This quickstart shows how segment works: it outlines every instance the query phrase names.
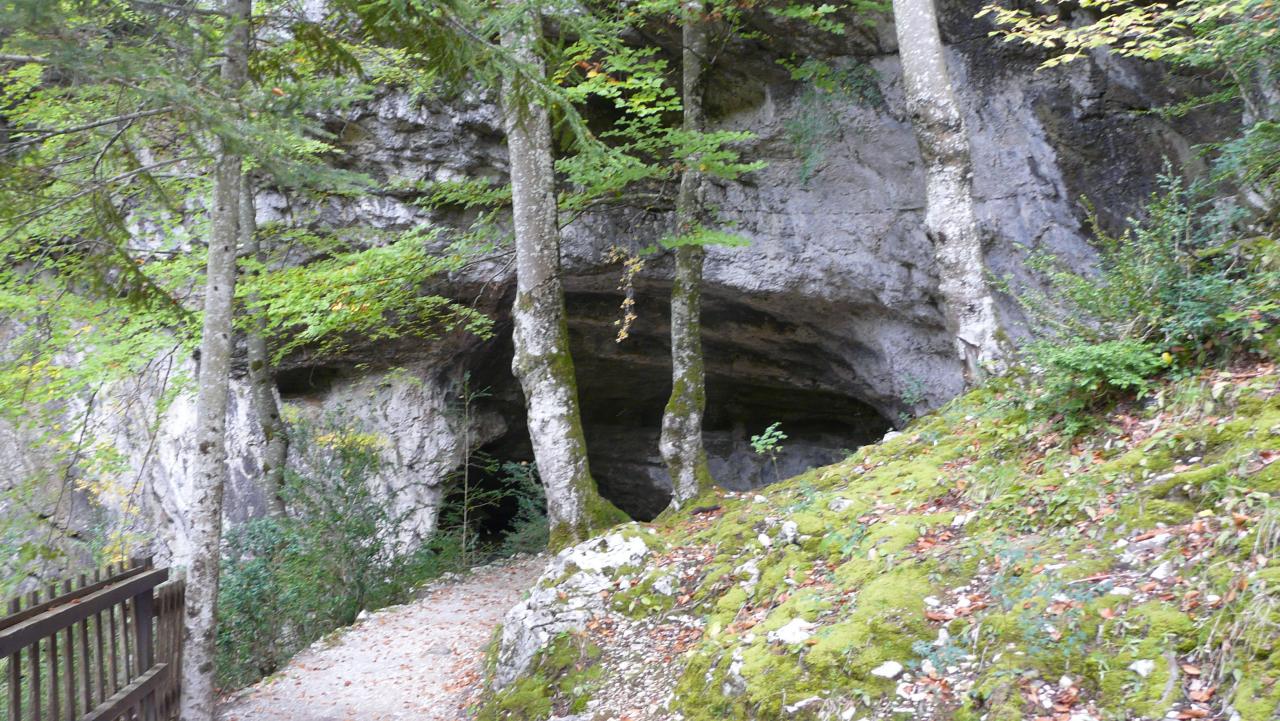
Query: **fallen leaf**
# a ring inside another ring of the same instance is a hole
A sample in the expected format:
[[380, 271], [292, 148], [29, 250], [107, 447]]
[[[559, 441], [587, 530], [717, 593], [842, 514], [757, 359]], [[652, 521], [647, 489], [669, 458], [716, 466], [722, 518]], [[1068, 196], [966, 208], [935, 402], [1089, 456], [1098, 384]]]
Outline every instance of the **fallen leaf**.
[[1191, 700], [1199, 702], [1207, 702], [1213, 697], [1217, 687], [1211, 687], [1204, 689], [1190, 692], [1189, 697]]

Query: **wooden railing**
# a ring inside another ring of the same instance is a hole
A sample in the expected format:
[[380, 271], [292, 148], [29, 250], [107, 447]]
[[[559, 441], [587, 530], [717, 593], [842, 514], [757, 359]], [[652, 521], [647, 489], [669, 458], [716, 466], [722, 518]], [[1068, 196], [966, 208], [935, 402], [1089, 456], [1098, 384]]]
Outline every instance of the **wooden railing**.
[[113, 721], [120, 719], [143, 721], [166, 721], [177, 718], [184, 586], [181, 581], [168, 581], [168, 569], [154, 569], [149, 559], [113, 567], [50, 587], [43, 595], [38, 591], [8, 602], [8, 615], [0, 619], [0, 671], [5, 689], [0, 699], [0, 719], [7, 721]]

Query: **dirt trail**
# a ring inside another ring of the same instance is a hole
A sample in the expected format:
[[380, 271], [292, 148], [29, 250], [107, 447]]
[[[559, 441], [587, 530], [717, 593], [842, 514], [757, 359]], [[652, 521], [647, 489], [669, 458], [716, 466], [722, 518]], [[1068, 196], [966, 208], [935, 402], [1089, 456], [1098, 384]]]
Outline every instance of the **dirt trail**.
[[331, 639], [298, 654], [280, 673], [241, 693], [223, 705], [219, 715], [222, 721], [386, 721], [409, 719], [424, 721], [453, 721], [464, 718], [463, 708], [480, 675], [483, 648], [505, 612], [518, 601], [542, 571], [547, 558], [539, 556], [478, 570], [464, 577], [432, 585], [423, 599], [374, 613]]

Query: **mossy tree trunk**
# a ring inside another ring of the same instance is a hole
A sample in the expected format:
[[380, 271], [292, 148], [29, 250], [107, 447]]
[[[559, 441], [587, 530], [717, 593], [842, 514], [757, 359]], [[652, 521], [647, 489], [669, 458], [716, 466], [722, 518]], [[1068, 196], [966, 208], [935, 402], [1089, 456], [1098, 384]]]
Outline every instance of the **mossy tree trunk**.
[[[706, 399], [704, 361], [700, 328], [702, 279], [705, 250], [698, 244], [682, 244], [677, 247], [670, 309], [673, 383], [672, 391], [663, 416], [660, 440], [660, 452], [667, 466], [673, 485], [672, 505], [676, 508], [711, 487], [713, 482], [707, 464], [702, 428]], [[699, 133], [705, 129], [704, 96], [709, 42], [703, 1], [694, 0], [683, 4], [682, 83], [683, 129]], [[682, 170], [676, 208], [677, 234], [682, 235], [694, 232], [701, 224], [703, 215], [702, 194], [703, 175], [693, 161]]]
[[892, 0], [907, 105], [926, 171], [926, 230], [935, 247], [945, 316], [969, 382], [981, 380], [986, 365], [1000, 366], [1004, 357], [1003, 338], [992, 293], [987, 281], [984, 254], [972, 196], [972, 159], [970, 145], [946, 62], [945, 51], [941, 41], [934, 0]]
[[[265, 439], [261, 466], [263, 490], [268, 506], [268, 514], [273, 517], [283, 516], [286, 511], [282, 493], [288, 450], [287, 429], [281, 416], [273, 367], [271, 363], [265, 329], [265, 318], [258, 322], [255, 330], [248, 333], [245, 340], [253, 407]], [[241, 181], [239, 208], [239, 232], [244, 252], [262, 264], [266, 260], [257, 232], [253, 183], [246, 175]]]
[[[197, 442], [193, 501], [189, 510], [191, 526], [191, 554], [187, 575], [180, 717], [185, 721], [213, 721], [215, 710], [216, 601], [218, 597], [223, 494], [227, 478], [226, 424], [233, 332], [233, 304], [235, 287], [242, 160], [220, 139], [215, 167], [204, 303], [204, 313], [197, 384]], [[226, 0], [222, 5], [229, 24], [220, 74], [227, 87], [234, 91], [246, 82], [252, 0]]]
[[[626, 518], [600, 495], [590, 473], [570, 350], [560, 269], [560, 235], [558, 225], [549, 113], [519, 73], [508, 73], [501, 83], [501, 97], [509, 155], [515, 241], [517, 291], [513, 309], [514, 373], [520, 381], [526, 399], [528, 427], [537, 467], [546, 493], [552, 547], [559, 547], [588, 537], [596, 531]], [[519, 25], [503, 32], [502, 43], [529, 71], [540, 74], [546, 72], [534, 49], [541, 34], [541, 18], [531, 9], [521, 15]]]

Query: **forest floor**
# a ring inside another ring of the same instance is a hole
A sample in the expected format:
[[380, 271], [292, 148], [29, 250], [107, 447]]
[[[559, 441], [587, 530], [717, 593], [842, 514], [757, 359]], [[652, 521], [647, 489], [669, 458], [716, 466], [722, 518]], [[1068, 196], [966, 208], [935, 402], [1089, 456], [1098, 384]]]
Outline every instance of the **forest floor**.
[[295, 657], [285, 669], [227, 700], [220, 712], [221, 721], [391, 721], [399, 719], [450, 721], [463, 718], [471, 697], [481, 681], [484, 649], [505, 612], [517, 603], [543, 570], [547, 558], [539, 556], [498, 563], [425, 586], [419, 600], [369, 613], [357, 623], [322, 640]]

